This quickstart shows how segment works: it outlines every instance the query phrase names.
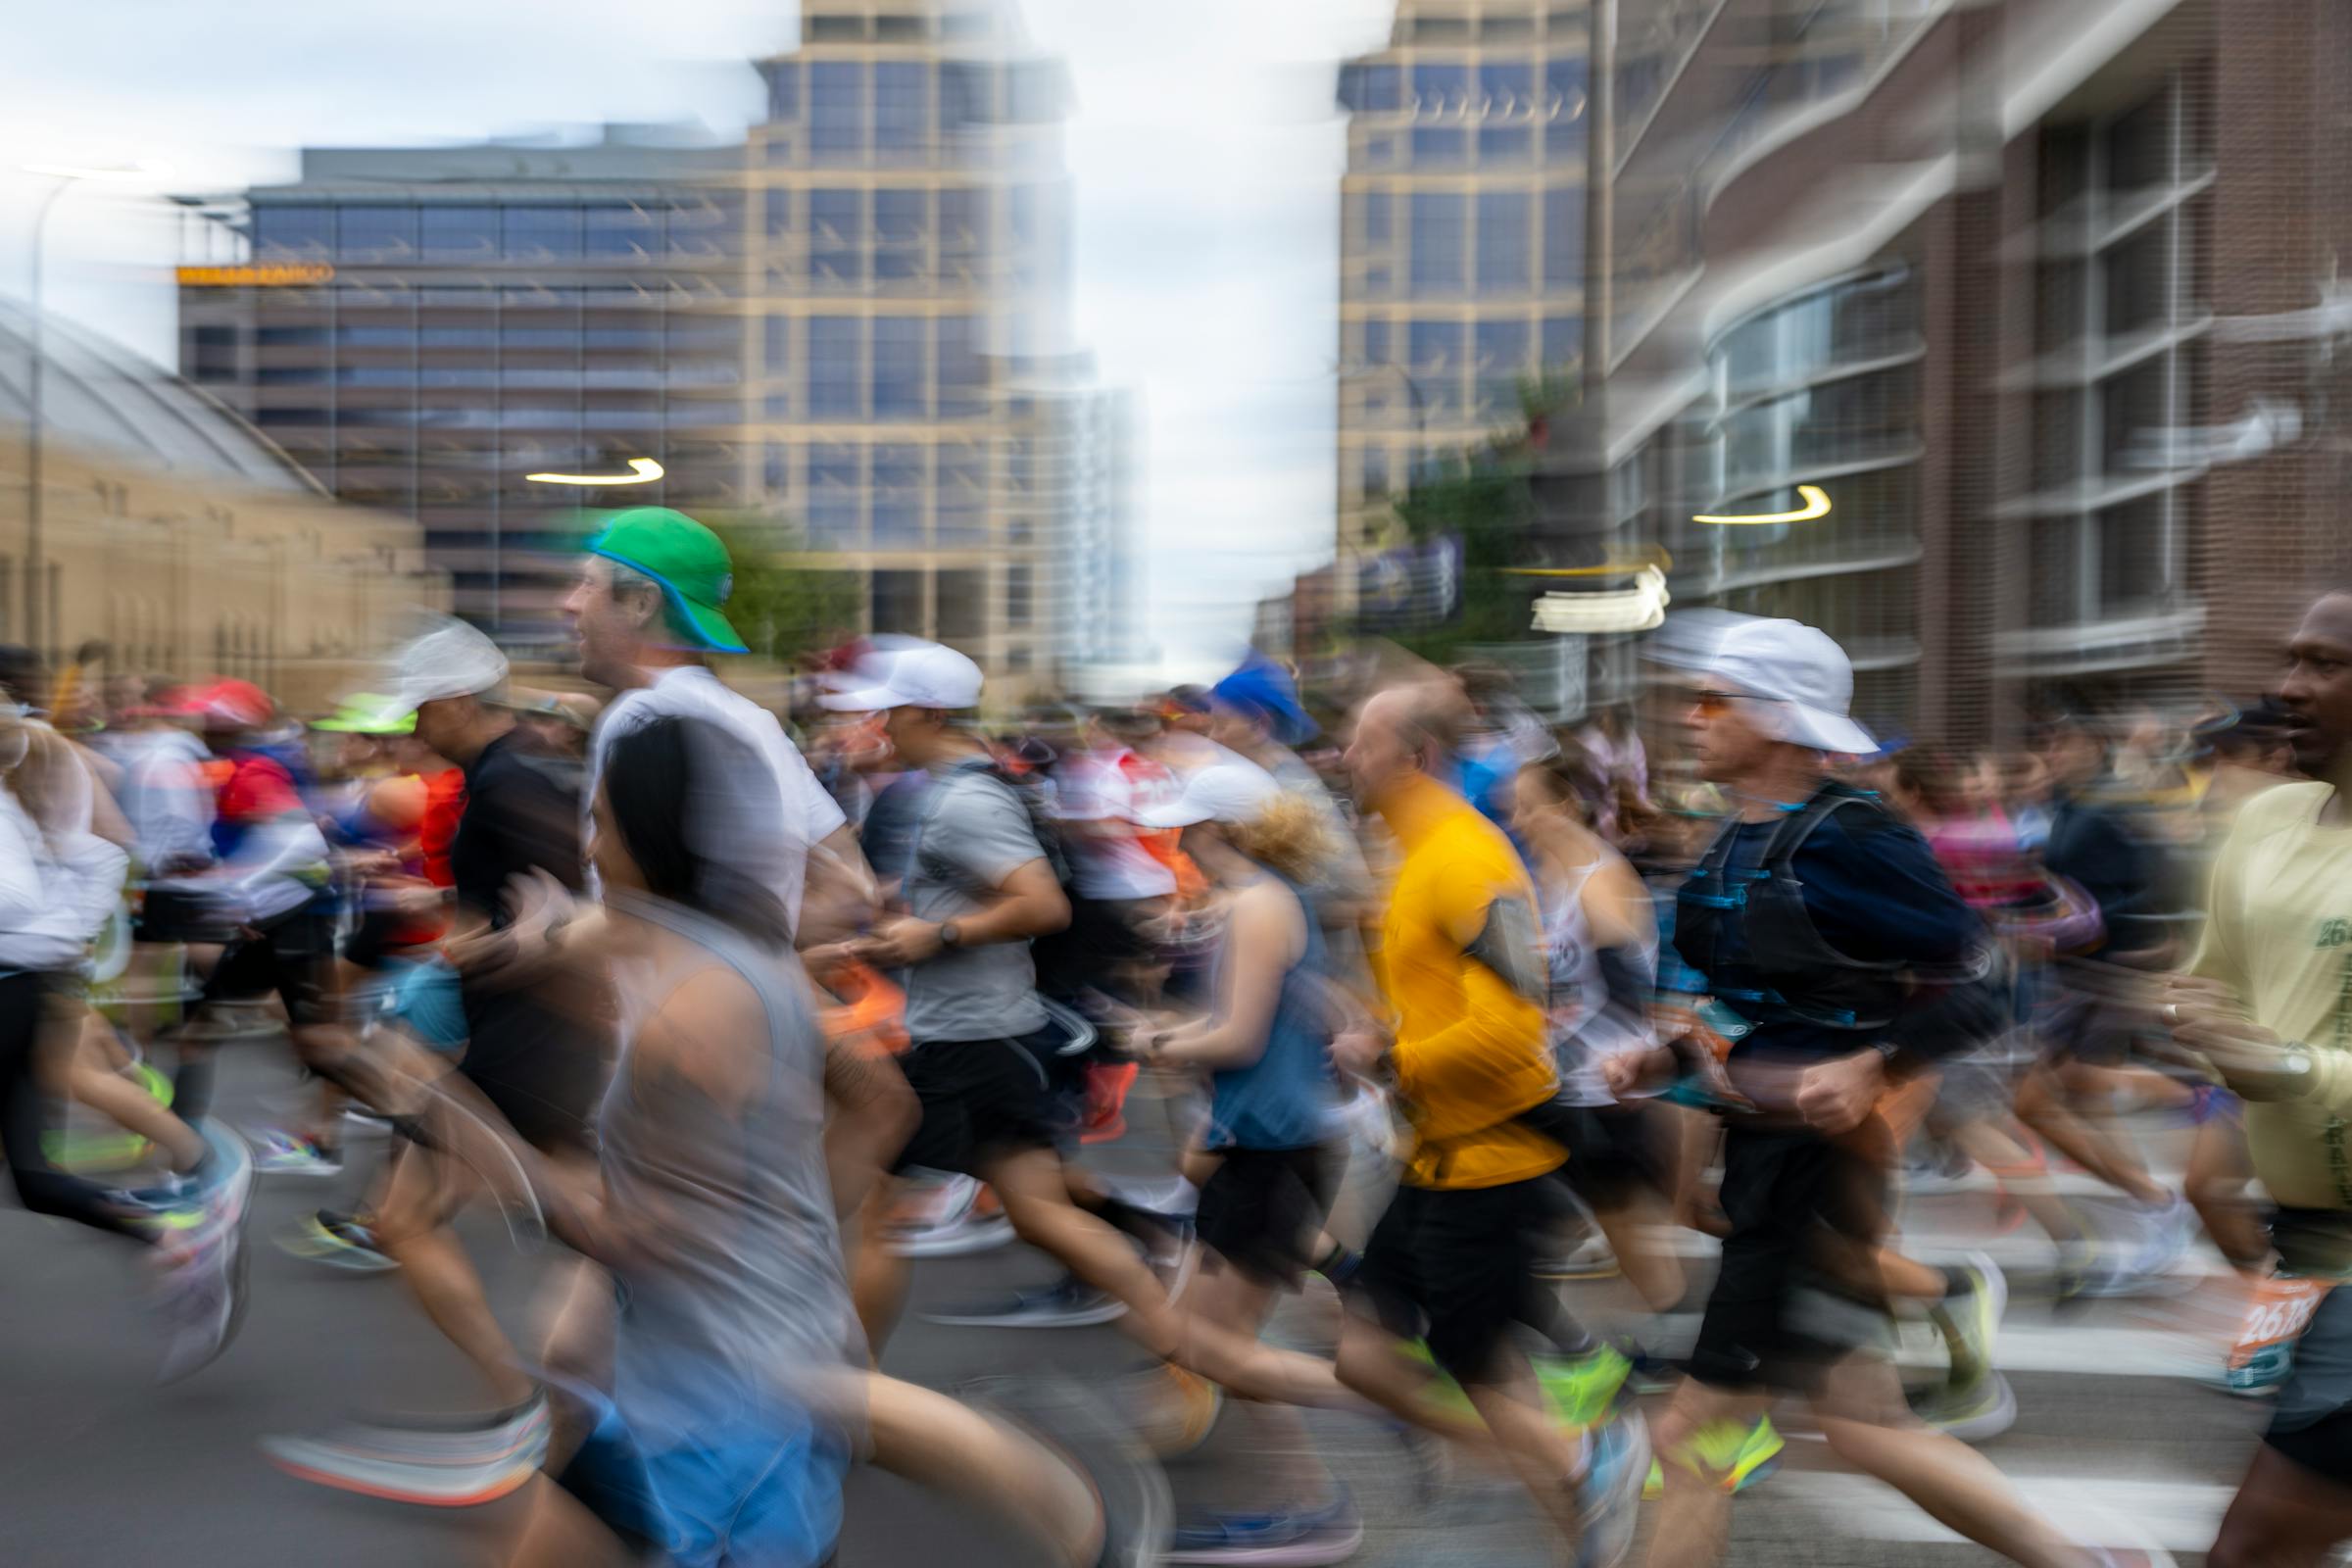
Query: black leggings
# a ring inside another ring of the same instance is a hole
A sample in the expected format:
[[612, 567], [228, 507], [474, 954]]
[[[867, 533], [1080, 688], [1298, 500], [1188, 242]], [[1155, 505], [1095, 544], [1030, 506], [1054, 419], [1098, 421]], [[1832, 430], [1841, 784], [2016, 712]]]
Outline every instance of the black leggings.
[[32, 1212], [57, 1216], [144, 1241], [148, 1239], [132, 1225], [130, 1215], [109, 1200], [106, 1189], [62, 1170], [48, 1161], [42, 1138], [50, 1123], [46, 1099], [39, 1082], [37, 1055], [43, 1030], [50, 1022], [52, 995], [60, 983], [51, 976], [35, 973], [16, 973], [0, 977], [0, 1138], [14, 1184], [24, 1207]]

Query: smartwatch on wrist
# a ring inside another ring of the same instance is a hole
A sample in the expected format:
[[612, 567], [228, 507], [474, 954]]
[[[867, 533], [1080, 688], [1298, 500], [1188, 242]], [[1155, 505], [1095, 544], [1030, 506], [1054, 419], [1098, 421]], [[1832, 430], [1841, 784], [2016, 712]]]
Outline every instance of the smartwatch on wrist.
[[958, 922], [952, 920], [941, 922], [937, 930], [938, 940], [943, 950], [955, 950], [960, 947], [961, 934]]

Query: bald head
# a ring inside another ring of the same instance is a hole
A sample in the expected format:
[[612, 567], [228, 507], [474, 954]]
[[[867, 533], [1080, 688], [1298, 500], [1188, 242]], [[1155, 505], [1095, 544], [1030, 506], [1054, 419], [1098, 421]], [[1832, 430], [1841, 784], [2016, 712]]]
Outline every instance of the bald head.
[[1468, 706], [1458, 685], [1451, 682], [1427, 682], [1388, 689], [1367, 700], [1358, 713], [1354, 736], [1346, 757], [1358, 800], [1372, 808], [1400, 782], [1415, 773], [1435, 773], [1457, 747]]

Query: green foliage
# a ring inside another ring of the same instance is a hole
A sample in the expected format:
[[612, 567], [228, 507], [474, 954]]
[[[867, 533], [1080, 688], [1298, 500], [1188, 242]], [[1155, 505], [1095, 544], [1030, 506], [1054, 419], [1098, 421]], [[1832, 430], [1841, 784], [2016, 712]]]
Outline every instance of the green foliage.
[[778, 517], [741, 514], [706, 514], [701, 518], [726, 545], [733, 563], [734, 588], [723, 609], [753, 655], [789, 665], [805, 654], [835, 646], [856, 633], [861, 616], [862, 587], [855, 572], [807, 564], [793, 557], [806, 547], [799, 525]]

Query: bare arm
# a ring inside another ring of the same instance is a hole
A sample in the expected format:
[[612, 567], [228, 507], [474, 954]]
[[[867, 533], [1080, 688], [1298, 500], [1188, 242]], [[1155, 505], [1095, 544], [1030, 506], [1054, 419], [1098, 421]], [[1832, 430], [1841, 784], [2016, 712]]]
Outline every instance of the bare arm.
[[[1041, 858], [1016, 867], [996, 888], [979, 910], [956, 918], [957, 946], [965, 948], [1019, 941], [1062, 930], [1069, 924], [1070, 906], [1047, 860]], [[890, 922], [868, 940], [851, 945], [856, 956], [879, 967], [892, 968], [922, 963], [942, 951], [941, 923], [907, 916]]]
[[888, 1176], [891, 1166], [920, 1121], [920, 1102], [893, 1059], [863, 1053], [853, 1044], [827, 1040], [823, 1082], [829, 1109], [824, 1137], [825, 1152], [837, 1217], [844, 1220], [857, 1211], [874, 1186]]
[[1215, 1069], [1238, 1068], [1255, 1061], [1265, 1050], [1279, 1005], [1285, 978], [1304, 949], [1303, 915], [1296, 899], [1269, 878], [1246, 890], [1234, 904], [1228, 923], [1217, 995], [1210, 1014], [1147, 1043], [1146, 1052], [1154, 1062], [1192, 1064]]

